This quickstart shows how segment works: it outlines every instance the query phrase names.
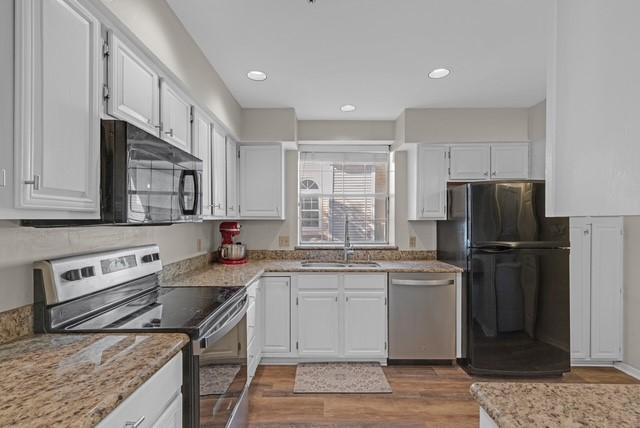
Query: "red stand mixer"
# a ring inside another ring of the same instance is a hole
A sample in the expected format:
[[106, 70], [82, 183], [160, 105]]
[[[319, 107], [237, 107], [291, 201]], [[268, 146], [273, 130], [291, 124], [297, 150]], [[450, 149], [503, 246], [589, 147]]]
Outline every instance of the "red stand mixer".
[[245, 245], [239, 242], [234, 242], [234, 237], [239, 235], [241, 226], [239, 222], [221, 222], [219, 229], [222, 236], [222, 242], [219, 250], [220, 262], [224, 264], [231, 264], [231, 265], [247, 263], [246, 249]]

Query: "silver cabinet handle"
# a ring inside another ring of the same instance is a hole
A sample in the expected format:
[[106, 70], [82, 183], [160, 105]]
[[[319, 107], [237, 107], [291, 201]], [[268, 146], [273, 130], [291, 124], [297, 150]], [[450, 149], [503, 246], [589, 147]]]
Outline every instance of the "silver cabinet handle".
[[407, 280], [393, 279], [391, 283], [392, 285], [407, 286], [426, 286], [428, 287], [453, 285], [455, 281], [453, 279], [437, 280]]
[[171, 136], [169, 137], [174, 137], [174, 132], [173, 128], [170, 128], [169, 131], [165, 131], [165, 134]]
[[489, 175], [488, 171], [487, 171], [483, 173], [484, 176], [488, 176]]
[[230, 210], [234, 210], [234, 206], [229, 206], [228, 209]]
[[40, 188], [40, 176], [38, 175], [34, 175], [32, 180], [26, 180], [25, 179], [24, 184], [29, 185], [33, 185], [33, 189], [35, 190], [39, 190]]
[[125, 427], [128, 428], [138, 428], [144, 422], [145, 418], [145, 416], [141, 416], [138, 420], [134, 422], [130, 421], [125, 422]]

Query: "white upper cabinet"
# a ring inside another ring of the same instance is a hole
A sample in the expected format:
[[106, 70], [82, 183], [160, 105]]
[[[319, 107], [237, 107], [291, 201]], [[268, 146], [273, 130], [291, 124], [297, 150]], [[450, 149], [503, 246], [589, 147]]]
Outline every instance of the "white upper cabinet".
[[202, 197], [202, 212], [204, 217], [212, 215], [212, 201], [211, 203], [212, 189], [211, 171], [212, 163], [212, 122], [207, 115], [199, 109], [194, 108], [193, 125], [193, 147], [195, 156], [203, 161], [202, 168], [202, 187], [201, 191]]
[[154, 135], [159, 135], [160, 122], [159, 115], [160, 110], [159, 103], [159, 76], [143, 57], [136, 53], [113, 33], [109, 31], [108, 81], [109, 95], [107, 105], [107, 113], [115, 117], [127, 121]]
[[448, 146], [440, 145], [420, 144], [407, 151], [408, 172], [409, 220], [428, 219], [446, 219], [446, 195]]
[[282, 146], [278, 144], [264, 145], [240, 145], [240, 217], [255, 217], [284, 218], [284, 211], [283, 207], [284, 199], [284, 163]]
[[187, 152], [191, 152], [191, 114], [192, 106], [186, 95], [184, 94], [168, 81], [163, 79], [160, 83], [161, 117], [161, 121], [162, 125], [161, 129], [162, 133], [161, 137], [166, 141]]
[[454, 180], [488, 180], [490, 175], [491, 146], [488, 144], [456, 144], [450, 146], [450, 160], [449, 179]]
[[529, 177], [529, 143], [508, 143], [504, 144], [491, 144], [491, 179], [524, 179]]
[[227, 136], [226, 139], [226, 209], [226, 215], [229, 217], [237, 217], [239, 212], [238, 207], [238, 172], [237, 143], [232, 138]]
[[[15, 172], [15, 207], [46, 213], [48, 218], [71, 218], [81, 218], [95, 218], [99, 216], [99, 180], [101, 80], [101, 63], [100, 24], [77, 0], [21, 0], [15, 2], [16, 31], [15, 36]], [[21, 218], [30, 218], [28, 214], [21, 214]]]
[[633, 0], [604, 1], [600, 0], [553, 0], [550, 4], [548, 39], [550, 43], [547, 59], [547, 122], [546, 145], [547, 159], [551, 160], [547, 166], [546, 213], [550, 216], [640, 216], [640, 169], [637, 164], [640, 157], [640, 122], [638, 118], [638, 101], [640, 97], [640, 57], [638, 53], [640, 1]]
[[217, 126], [214, 126], [213, 133], [212, 162], [212, 168], [211, 172], [212, 178], [212, 193], [211, 200], [213, 217], [226, 217], [226, 144], [224, 135], [220, 131]]

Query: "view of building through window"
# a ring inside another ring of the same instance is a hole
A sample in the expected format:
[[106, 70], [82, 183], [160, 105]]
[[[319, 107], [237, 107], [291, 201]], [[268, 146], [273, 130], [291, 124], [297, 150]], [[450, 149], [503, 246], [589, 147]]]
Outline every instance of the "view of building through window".
[[352, 242], [364, 244], [388, 244], [388, 190], [389, 152], [360, 152], [356, 151], [338, 152], [324, 152], [302, 151], [300, 155], [299, 168], [299, 228], [300, 244], [340, 244], [344, 242], [344, 221], [349, 218], [349, 236]]

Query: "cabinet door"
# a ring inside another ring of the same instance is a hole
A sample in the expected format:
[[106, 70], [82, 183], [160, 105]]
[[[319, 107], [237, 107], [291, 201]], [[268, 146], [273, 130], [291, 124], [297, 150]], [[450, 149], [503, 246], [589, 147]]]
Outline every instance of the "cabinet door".
[[237, 144], [233, 139], [227, 136], [226, 139], [226, 188], [227, 216], [232, 217], [238, 217], [238, 201], [237, 196], [238, 190], [237, 181], [238, 177], [237, 164], [238, 161], [237, 156]]
[[[56, 218], [59, 211], [73, 211], [78, 213], [78, 218], [99, 218], [99, 181], [101, 73], [100, 22], [76, 0], [52, 0], [44, 1], [22, 0], [15, 2], [15, 59], [16, 63], [15, 82], [15, 179], [16, 183], [15, 204], [17, 208], [52, 211], [50, 218]], [[3, 144], [9, 144], [9, 137], [5, 132]]]
[[386, 293], [382, 292], [345, 291], [345, 309], [344, 318], [345, 344], [344, 355], [350, 357], [386, 357], [387, 341], [386, 337], [387, 325], [386, 300]]
[[178, 394], [165, 410], [155, 423], [153, 424], [153, 428], [182, 428], [183, 412], [183, 398], [182, 394]]
[[161, 137], [166, 141], [187, 152], [191, 153], [192, 149], [191, 144], [191, 104], [185, 95], [166, 80], [162, 80], [160, 84], [160, 88], [162, 133]]
[[446, 219], [446, 196], [447, 168], [446, 166], [448, 146], [421, 145], [419, 149], [418, 165], [417, 169], [419, 184], [418, 188], [419, 208], [418, 216], [422, 219]]
[[208, 216], [212, 215], [212, 204], [211, 200], [212, 191], [212, 176], [211, 172], [212, 166], [212, 158], [211, 154], [212, 148], [212, 128], [211, 121], [203, 112], [198, 109], [194, 109], [193, 132], [194, 155], [203, 161], [202, 170], [202, 187], [201, 191], [202, 195], [202, 210], [203, 216]]
[[570, 218], [570, 311], [571, 359], [586, 359], [590, 357], [590, 341], [591, 329], [590, 325], [591, 295], [591, 228], [586, 217]]
[[452, 180], [485, 180], [489, 179], [490, 165], [490, 144], [455, 144], [450, 147], [450, 165], [449, 178]]
[[213, 135], [212, 168], [212, 176], [213, 180], [212, 195], [213, 215], [216, 217], [225, 217], [227, 212], [226, 203], [226, 144], [224, 135], [220, 131], [217, 126], [214, 126]]
[[623, 307], [622, 302], [623, 272], [623, 238], [622, 217], [592, 217], [591, 264], [591, 357], [595, 359], [620, 360], [622, 348], [622, 319]]
[[283, 170], [283, 154], [281, 145], [240, 146], [240, 166], [239, 170], [240, 184], [239, 194], [240, 198], [240, 217], [265, 217], [282, 218], [283, 212], [283, 185], [284, 181]]
[[110, 32], [108, 36], [110, 53], [108, 60], [108, 76], [109, 96], [107, 104], [107, 112], [112, 116], [129, 122], [154, 135], [159, 135], [160, 121], [159, 116], [160, 112], [159, 101], [159, 79], [158, 75], [143, 57], [136, 53], [119, 39], [114, 33]]
[[290, 353], [290, 330], [291, 326], [290, 321], [290, 279], [287, 277], [266, 277], [261, 280], [263, 283], [263, 297], [264, 319], [263, 324], [264, 328], [263, 333], [263, 352], [271, 354], [286, 353]]
[[339, 352], [339, 307], [337, 291], [300, 291], [297, 298], [298, 342], [298, 355], [303, 356], [338, 356]]
[[529, 179], [529, 143], [505, 143], [503, 144], [491, 144], [491, 179]]

